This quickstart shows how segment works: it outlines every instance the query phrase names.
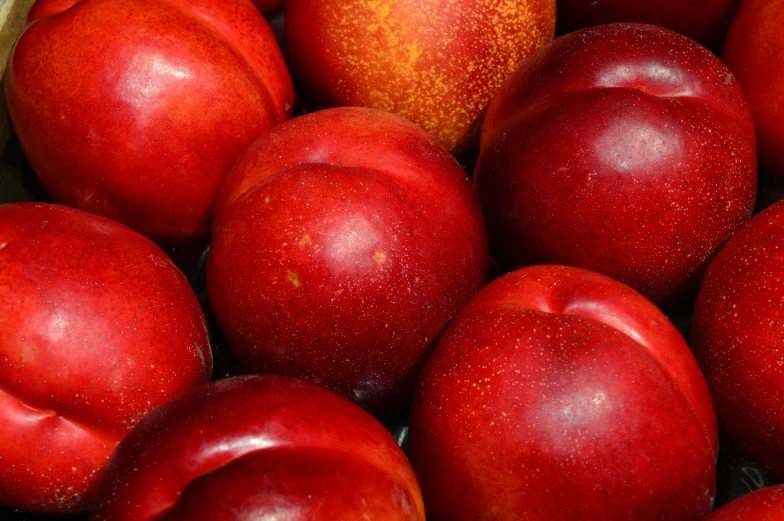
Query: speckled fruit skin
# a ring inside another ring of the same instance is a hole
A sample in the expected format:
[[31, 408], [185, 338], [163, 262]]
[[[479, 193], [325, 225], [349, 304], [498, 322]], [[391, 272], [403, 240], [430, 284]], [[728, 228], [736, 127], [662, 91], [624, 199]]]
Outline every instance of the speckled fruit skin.
[[715, 51], [719, 52], [735, 15], [740, 7], [741, 0], [603, 0], [558, 0], [558, 12], [559, 22], [567, 32], [598, 25], [619, 22], [634, 22], [651, 24], [664, 27], [684, 35]]
[[85, 510], [99, 471], [130, 427], [152, 409], [170, 399], [181, 396], [210, 379], [212, 360], [204, 315], [188, 282], [156, 244], [118, 223], [66, 207], [45, 204], [24, 203], [0, 206], [0, 504], [31, 512], [65, 514]]
[[487, 106], [502, 84], [529, 55], [554, 37], [556, 0], [287, 0], [286, 5], [286, 40], [294, 74], [306, 99], [320, 107], [361, 106], [377, 108], [398, 114], [421, 126], [452, 152], [457, 153], [475, 146]]
[[222, 183], [236, 159], [262, 133], [290, 116], [294, 98], [291, 80], [273, 34], [262, 15], [249, 0], [38, 0], [29, 16], [29, 23], [15, 47], [6, 76], [6, 93], [12, 122], [29, 162], [48, 192], [58, 202], [119, 221], [162, 244], [180, 244], [209, 233], [215, 200]]
[[751, 107], [757, 131], [759, 161], [761, 169], [768, 174], [784, 175], [784, 40], [781, 35], [784, 30], [784, 0], [746, 0], [733, 23], [724, 48], [722, 58], [736, 76]]
[[753, 121], [740, 88], [727, 68], [710, 52], [684, 37], [651, 25], [613, 24], [568, 34], [537, 52], [504, 86], [491, 105], [482, 133], [481, 152], [474, 179], [487, 223], [492, 253], [507, 268], [546, 263], [573, 265], [602, 273], [628, 284], [659, 305], [667, 304], [695, 289], [709, 259], [737, 228], [753, 214], [757, 178]]
[[347, 520], [424, 521], [425, 515], [419, 485], [406, 457], [383, 426], [354, 404], [335, 394], [310, 383], [288, 377], [267, 375], [238, 377], [217, 381], [154, 411], [138, 424], [121, 444], [107, 467], [96, 508], [91, 512], [91, 521], [236, 521], [268, 519], [322, 521]]
[[216, 210], [214, 237], [207, 264], [207, 282], [210, 305], [230, 345], [242, 363], [251, 370], [306, 378], [350, 398], [372, 412], [392, 415], [409, 401], [418, 372], [435, 337], [475, 292], [486, 283], [489, 261], [486, 236], [480, 209], [467, 177], [450, 154], [423, 131], [398, 116], [367, 108], [342, 108], [313, 113], [288, 122], [260, 138], [238, 162], [222, 190]]
[[704, 521], [780, 521], [784, 512], [784, 485], [779, 485], [762, 489], [754, 492], [732, 502], [719, 509], [705, 519]]
[[430, 521], [520, 521], [695, 521], [710, 512], [715, 488], [715, 462], [718, 446], [717, 424], [708, 390], [691, 353], [679, 332], [651, 302], [621, 283], [584, 269], [550, 265], [522, 269], [503, 276], [478, 293], [447, 328], [424, 369], [415, 396], [411, 427], [410, 458], [421, 484]]
[[779, 362], [784, 348], [784, 202], [778, 202], [758, 215], [736, 233], [710, 265], [699, 291], [692, 324], [692, 347], [712, 392], [722, 426], [735, 443], [752, 456], [784, 477], [784, 411], [780, 406], [784, 396], [784, 370]]

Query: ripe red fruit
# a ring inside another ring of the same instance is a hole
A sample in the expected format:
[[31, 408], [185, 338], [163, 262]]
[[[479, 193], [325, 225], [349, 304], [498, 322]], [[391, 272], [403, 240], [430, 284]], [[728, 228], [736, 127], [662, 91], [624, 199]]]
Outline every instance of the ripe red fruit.
[[136, 0], [39, 0], [31, 10], [27, 27], [16, 46], [5, 78], [10, 117], [29, 162], [48, 192], [58, 202], [117, 220], [162, 243], [178, 243], [209, 234], [215, 200], [221, 185], [236, 159], [259, 135], [290, 116], [294, 98], [291, 81], [276, 41], [264, 18], [248, 0], [174, 0], [155, 2]]
[[784, 175], [784, 40], [782, 36], [784, 29], [784, 0], [747, 0], [743, 4], [730, 30], [722, 57], [737, 78], [751, 107], [757, 131], [759, 161], [762, 172], [777, 175]]
[[481, 152], [474, 180], [487, 222], [491, 248], [498, 260], [510, 268], [545, 263], [574, 265], [602, 273], [628, 284], [658, 304], [666, 304], [694, 289], [710, 257], [753, 212], [757, 178], [753, 121], [741, 90], [727, 68], [710, 52], [684, 37], [650, 25], [614, 24], [568, 34], [537, 52], [504, 86], [489, 108], [482, 135]]
[[119, 224], [81, 211], [53, 205], [26, 203], [0, 206], [0, 503], [22, 510], [63, 515], [84, 510], [99, 472], [125, 433], [145, 414], [167, 400], [182, 395], [209, 379], [212, 363], [204, 316], [189, 283], [162, 251], [149, 240]]
[[736, 444], [752, 456], [784, 477], [784, 411], [780, 405], [784, 397], [784, 369], [780, 363], [784, 341], [784, 203], [780, 201], [758, 215], [736, 233], [710, 265], [698, 294], [692, 325], [692, 347], [713, 395], [723, 428]]
[[427, 131], [453, 153], [463, 151], [476, 145], [485, 111], [502, 84], [524, 60], [554, 36], [556, 0], [377, 0], [287, 0], [285, 8], [285, 35], [293, 71], [307, 100], [321, 108], [341, 106], [362, 106], [385, 110], [403, 116]]
[[558, 11], [559, 21], [568, 32], [587, 27], [617, 22], [634, 22], [658, 25], [682, 34], [715, 51], [719, 51], [742, 0], [695, 0], [687, 2], [679, 0], [558, 0]]
[[479, 206], [466, 175], [448, 152], [417, 127], [397, 116], [372, 109], [346, 108], [313, 113], [293, 120], [267, 133], [237, 162], [222, 191], [216, 211], [214, 237], [208, 259], [207, 280], [210, 305], [231, 348], [250, 370], [304, 377], [341, 394], [372, 411], [392, 413], [407, 402], [428, 349], [442, 328], [486, 281], [489, 262], [485, 232]]
[[705, 521], [780, 521], [784, 512], [784, 485], [778, 485], [755, 491], [722, 507], [703, 520]]
[[425, 516], [418, 482], [405, 456], [382, 425], [352, 403], [313, 384], [285, 377], [268, 375], [230, 378], [206, 385], [184, 398], [168, 403], [144, 418], [120, 445], [107, 468], [97, 505], [91, 516], [91, 521], [237, 521], [253, 519], [303, 519], [321, 521], [373, 519], [395, 521], [424, 521]]
[[413, 407], [410, 446], [411, 461], [420, 480], [430, 521], [549, 519], [563, 521], [695, 521], [710, 512], [715, 488], [715, 462], [718, 446], [717, 425], [708, 390], [691, 353], [679, 332], [654, 305], [621, 283], [589, 271], [563, 266], [538, 266], [511, 272], [480, 291], [449, 325], [422, 372]]

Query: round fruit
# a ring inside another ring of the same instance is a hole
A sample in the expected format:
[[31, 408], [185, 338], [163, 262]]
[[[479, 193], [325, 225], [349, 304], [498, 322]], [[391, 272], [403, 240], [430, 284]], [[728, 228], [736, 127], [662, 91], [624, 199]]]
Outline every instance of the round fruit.
[[737, 78], [751, 107], [757, 131], [759, 161], [762, 172], [777, 175], [784, 175], [784, 37], [784, 0], [747, 0], [743, 4], [729, 33], [722, 57]]
[[592, 272], [565, 266], [537, 266], [509, 273], [478, 293], [447, 328], [425, 367], [415, 396], [411, 428], [410, 457], [421, 484], [430, 521], [508, 520], [611, 521], [697, 521], [710, 512], [715, 490], [715, 463], [718, 447], [717, 425], [708, 390], [691, 353], [679, 332], [651, 302], [621, 283]]
[[710, 52], [683, 36], [651, 25], [613, 24], [569, 34], [537, 52], [504, 86], [490, 107], [482, 133], [481, 152], [474, 179], [488, 226], [491, 251], [507, 268], [546, 263], [573, 265], [602, 273], [632, 286], [657, 304], [665, 304], [695, 290], [707, 262], [736, 229], [753, 214], [757, 180], [754, 130], [751, 114], [739, 86], [727, 68]]
[[29, 22], [14, 50], [5, 79], [9, 110], [13, 125], [32, 168], [55, 201], [117, 220], [161, 243], [180, 243], [209, 234], [214, 204], [221, 185], [239, 154], [266, 130], [290, 117], [294, 96], [290, 78], [275, 38], [260, 12], [247, 0], [158, 1], [132, 0], [38, 0], [30, 13]]
[[384, 427], [351, 402], [312, 384], [281, 376], [250, 376], [227, 379], [206, 385], [184, 398], [165, 404], [140, 422], [118, 448], [108, 466], [92, 521], [233, 521], [279, 519], [323, 521], [375, 519], [393, 521], [425, 521], [420, 489], [410, 464]]
[[489, 261], [483, 219], [468, 178], [448, 152], [417, 127], [397, 116], [372, 109], [344, 108], [313, 113], [293, 120], [267, 133], [240, 159], [227, 180], [217, 206], [213, 244], [208, 257], [207, 280], [210, 305], [233, 351], [250, 370], [306, 378], [350, 398], [371, 411], [393, 414], [408, 402], [419, 370], [437, 334], [486, 281]]
[[52, 514], [74, 513], [86, 509], [96, 476], [127, 431], [150, 410], [172, 398], [183, 395], [209, 379], [212, 363], [204, 316], [189, 283], [166, 256], [153, 242], [117, 223], [76, 210], [53, 205], [26, 203], [0, 206], [0, 503], [19, 509]]
[[287, 0], [286, 5], [286, 41], [294, 72], [307, 99], [320, 107], [359, 106], [381, 109], [401, 115], [423, 128], [452, 152], [459, 152], [475, 146], [487, 106], [504, 81], [535, 50], [552, 39], [555, 27], [555, 0], [360, 0]]
[[784, 411], [780, 405], [784, 397], [784, 370], [781, 363], [781, 354], [784, 350], [784, 202], [778, 202], [758, 215], [736, 233], [710, 265], [699, 291], [692, 324], [692, 347], [710, 388], [723, 429], [745, 451], [784, 477]]

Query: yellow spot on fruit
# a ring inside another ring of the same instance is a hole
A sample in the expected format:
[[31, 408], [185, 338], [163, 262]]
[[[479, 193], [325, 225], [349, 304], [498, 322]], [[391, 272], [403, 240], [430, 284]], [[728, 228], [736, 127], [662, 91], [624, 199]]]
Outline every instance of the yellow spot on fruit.
[[265, 196], [264, 202], [265, 204], [269, 204], [270, 202], [270, 198], [268, 195], [266, 198]]
[[379, 251], [375, 251], [373, 255], [373, 260], [379, 264], [383, 264], [386, 258], [386, 256], [383, 252]]
[[367, 7], [381, 20], [384, 20], [389, 14], [391, 9], [390, 5], [382, 0], [372, 0], [367, 3]]
[[423, 52], [423, 48], [416, 43], [411, 43], [408, 46], [409, 55], [408, 53], [408, 66], [411, 68]]
[[312, 243], [311, 239], [309, 235], [304, 235], [298, 243], [300, 247], [304, 247]]
[[288, 272], [287, 270], [287, 278], [290, 283], [297, 289], [300, 285], [299, 277], [298, 276], [298, 272], [289, 270]]

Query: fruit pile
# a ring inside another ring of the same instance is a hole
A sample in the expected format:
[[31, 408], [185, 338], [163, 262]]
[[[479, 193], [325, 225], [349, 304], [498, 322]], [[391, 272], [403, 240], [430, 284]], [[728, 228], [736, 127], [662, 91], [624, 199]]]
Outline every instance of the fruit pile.
[[784, 115], [784, 0], [285, 0], [132, 0], [36, 0], [4, 70], [4, 94], [13, 130], [4, 158], [19, 156], [20, 166], [0, 187], [0, 520], [64, 518], [95, 521], [759, 521], [784, 519], [784, 404], [784, 200]]

